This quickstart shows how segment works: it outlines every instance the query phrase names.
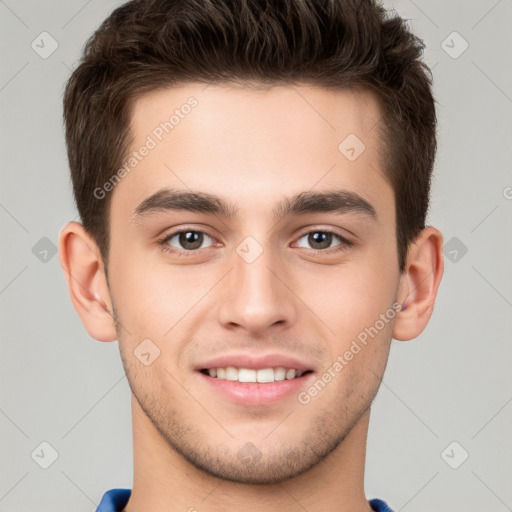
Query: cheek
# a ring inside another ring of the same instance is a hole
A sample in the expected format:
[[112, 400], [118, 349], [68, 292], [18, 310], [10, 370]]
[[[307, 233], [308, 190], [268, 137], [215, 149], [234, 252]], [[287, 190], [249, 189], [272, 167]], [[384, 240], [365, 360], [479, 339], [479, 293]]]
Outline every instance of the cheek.
[[214, 284], [213, 278], [185, 266], [173, 268], [169, 265], [154, 262], [148, 265], [148, 256], [133, 254], [118, 261], [112, 273], [112, 293], [119, 319], [126, 327], [134, 343], [139, 339], [150, 338], [163, 344], [182, 330], [194, 316], [194, 311], [198, 311], [203, 306], [205, 296]]
[[324, 269], [317, 269], [308, 273], [306, 278], [302, 278], [302, 292], [300, 296], [305, 298], [305, 302], [327, 326], [331, 335], [336, 339], [341, 346], [354, 337], [367, 327], [373, 326], [378, 319], [392, 307], [396, 294], [399, 278], [398, 269], [393, 270], [394, 265], [389, 265], [391, 270], [386, 271], [386, 265], [364, 261], [357, 262], [352, 261], [345, 265]]

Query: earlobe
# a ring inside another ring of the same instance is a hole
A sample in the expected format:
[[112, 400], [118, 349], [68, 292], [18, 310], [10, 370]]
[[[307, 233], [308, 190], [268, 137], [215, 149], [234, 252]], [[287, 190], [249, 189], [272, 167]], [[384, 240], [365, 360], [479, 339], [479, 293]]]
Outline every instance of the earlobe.
[[400, 279], [398, 300], [402, 307], [396, 316], [393, 333], [393, 338], [404, 341], [417, 337], [425, 328], [432, 314], [437, 293], [444, 269], [444, 264], [442, 251], [443, 239], [442, 235], [436, 228], [428, 227], [423, 229], [409, 249], [405, 268]]
[[72, 302], [90, 336], [100, 341], [112, 341], [117, 339], [109, 289], [106, 281], [103, 262], [97, 245], [81, 224], [76, 222], [70, 222], [62, 228], [59, 237], [59, 259], [65, 277]]

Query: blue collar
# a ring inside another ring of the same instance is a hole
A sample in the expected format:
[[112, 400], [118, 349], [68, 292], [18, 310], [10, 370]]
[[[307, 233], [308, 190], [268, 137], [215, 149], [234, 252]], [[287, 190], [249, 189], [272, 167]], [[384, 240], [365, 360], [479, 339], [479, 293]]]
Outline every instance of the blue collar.
[[[116, 488], [105, 492], [96, 512], [121, 512], [128, 502], [131, 495], [131, 489]], [[393, 512], [384, 501], [377, 499], [373, 499], [369, 501], [371, 507], [374, 512]]]

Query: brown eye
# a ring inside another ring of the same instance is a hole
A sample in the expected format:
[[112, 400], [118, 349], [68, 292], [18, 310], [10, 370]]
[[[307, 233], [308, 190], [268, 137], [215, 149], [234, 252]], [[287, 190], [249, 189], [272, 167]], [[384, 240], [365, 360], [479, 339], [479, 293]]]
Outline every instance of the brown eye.
[[[334, 233], [327, 231], [313, 231], [306, 234], [299, 239], [298, 246], [312, 249], [316, 250], [320, 250], [329, 248], [347, 243], [343, 237]], [[306, 245], [303, 245], [299, 242], [304, 239], [306, 239]], [[332, 245], [333, 239], [337, 239], [340, 241]]]
[[308, 243], [310, 243], [314, 249], [322, 249], [330, 247], [333, 237], [331, 233], [316, 232], [308, 235]]
[[186, 230], [188, 231], [183, 231], [172, 234], [165, 239], [165, 243], [180, 250], [192, 251], [195, 250], [200, 249], [206, 239], [213, 240], [209, 236], [204, 233], [198, 231]]

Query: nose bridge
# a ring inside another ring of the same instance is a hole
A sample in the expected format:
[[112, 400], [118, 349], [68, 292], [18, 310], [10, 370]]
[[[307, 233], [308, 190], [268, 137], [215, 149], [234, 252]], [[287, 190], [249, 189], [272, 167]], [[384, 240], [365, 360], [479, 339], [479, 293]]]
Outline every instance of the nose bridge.
[[279, 255], [273, 254], [269, 245], [263, 246], [252, 237], [247, 237], [236, 249], [236, 254], [233, 254], [233, 270], [229, 274], [229, 280], [223, 295], [222, 303], [219, 312], [219, 321], [226, 326], [238, 325], [250, 331], [255, 332], [263, 330], [275, 324], [289, 326], [295, 319], [295, 306], [293, 302], [293, 296], [278, 276], [283, 265], [279, 265]]

